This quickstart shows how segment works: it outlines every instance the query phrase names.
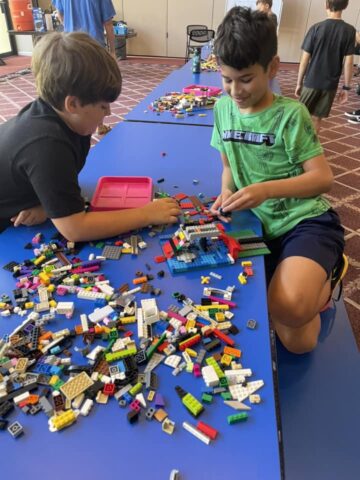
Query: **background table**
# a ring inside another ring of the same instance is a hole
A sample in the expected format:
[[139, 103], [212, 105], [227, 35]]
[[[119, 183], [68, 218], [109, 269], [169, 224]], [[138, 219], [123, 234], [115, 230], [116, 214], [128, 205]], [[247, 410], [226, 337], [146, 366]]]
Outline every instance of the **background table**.
[[[253, 369], [255, 379], [264, 379], [265, 385], [259, 392], [263, 400], [263, 404], [253, 406], [248, 422], [228, 427], [225, 417], [236, 411], [222, 405], [219, 398], [207, 408], [201, 419], [220, 430], [220, 437], [208, 447], [184, 431], [181, 424], [184, 420], [195, 423], [181, 404], [174, 391], [174, 385], [180, 385], [199, 398], [203, 382], [185, 373], [173, 378], [168, 367], [162, 365], [155, 370], [160, 376], [159, 391], [167, 401], [166, 409], [170, 418], [176, 422], [176, 431], [171, 437], [162, 432], [160, 424], [143, 420], [136, 425], [128, 425], [125, 412], [112, 399], [107, 406], [96, 405], [88, 418], [80, 418], [77, 424], [61, 432], [49, 434], [46, 417], [42, 413], [34, 418], [17, 413], [16, 417], [24, 426], [26, 434], [16, 441], [6, 433], [1, 433], [0, 457], [17, 460], [2, 462], [2, 475], [8, 480], [25, 476], [30, 480], [38, 478], [40, 461], [42, 472], [51, 472], [52, 480], [59, 480], [67, 476], [97, 480], [105, 475], [110, 479], [122, 477], [132, 479], [167, 480], [173, 467], [180, 470], [182, 480], [218, 480], [224, 476], [249, 480], [276, 480], [281, 478], [281, 453], [274, 396], [273, 373], [263, 265], [262, 257], [253, 258], [255, 275], [245, 287], [238, 284], [239, 265], [217, 269], [224, 279], [212, 283], [218, 286], [237, 285], [234, 301], [238, 303], [234, 322], [241, 330], [235, 341], [243, 351], [242, 365]], [[182, 126], [151, 124], [125, 123], [117, 125], [91, 152], [89, 160], [81, 176], [81, 181], [90, 194], [100, 173], [106, 175], [150, 175], [155, 179], [161, 176], [165, 178], [162, 188], [172, 193], [180, 191], [190, 194], [216, 194], [219, 188], [221, 167], [217, 152], [209, 146], [211, 129], [194, 129]], [[103, 270], [115, 286], [132, 279], [136, 270], [144, 269], [145, 262], [151, 264], [154, 272], [166, 269], [166, 278], [151, 282], [163, 290], [163, 294], [156, 299], [162, 310], [175, 302], [170, 293], [180, 291], [196, 301], [200, 299], [203, 287], [200, 283], [200, 275], [209, 272], [195, 271], [172, 277], [165, 265], [154, 265], [153, 256], [161, 254], [157, 238], [150, 239], [144, 236], [150, 247], [142, 252], [137, 259], [125, 255], [118, 261], [107, 261]], [[0, 236], [0, 246], [3, 253], [2, 262], [27, 258], [30, 252], [22, 248], [40, 228], [9, 229]], [[76, 312], [72, 320], [58, 320], [49, 328], [56, 330], [79, 322], [79, 313], [92, 311], [93, 305], [85, 301], [76, 301]], [[235, 222], [234, 229], [251, 228], [260, 234], [260, 224], [252, 214], [245, 212]], [[12, 274], [0, 269], [0, 292], [10, 292], [13, 286]], [[9, 333], [19, 321], [15, 317], [0, 319], [0, 334]], [[258, 328], [254, 331], [246, 329], [246, 322], [250, 317], [257, 320]], [[80, 257], [85, 258], [94, 248], [87, 247]], [[195, 186], [191, 180], [193, 175], [201, 181]], [[44, 228], [47, 239], [52, 228]], [[175, 182], [180, 188], [174, 188]], [[74, 361], [81, 361], [75, 356]]]
[[[181, 92], [184, 87], [194, 84], [209, 86], [213, 86], [223, 88], [221, 76], [219, 72], [203, 72], [199, 74], [193, 74], [191, 68], [191, 60], [179, 69], [174, 71], [165, 79], [143, 100], [130, 112], [125, 117], [126, 121], [148, 122], [159, 123], [172, 123], [182, 125], [205, 126], [212, 127], [214, 123], [213, 113], [212, 109], [195, 112], [193, 116], [186, 116], [183, 118], [176, 118], [168, 111], [159, 113], [150, 110], [149, 107], [153, 101], [170, 92]], [[273, 93], [280, 94], [280, 87], [276, 78], [269, 83]], [[206, 117], [199, 117], [199, 113], [205, 113]]]

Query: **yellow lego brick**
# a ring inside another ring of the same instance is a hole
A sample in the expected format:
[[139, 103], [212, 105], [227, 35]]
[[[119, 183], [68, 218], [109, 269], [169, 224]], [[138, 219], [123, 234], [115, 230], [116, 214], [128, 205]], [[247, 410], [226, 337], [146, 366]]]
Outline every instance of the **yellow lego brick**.
[[221, 359], [220, 362], [222, 365], [229, 366], [231, 365], [232, 357], [232, 356], [227, 354], [223, 354]]
[[55, 290], [55, 286], [54, 284], [50, 284], [47, 286], [47, 290], [49, 293], [53, 293]]
[[197, 352], [195, 350], [188, 348], [186, 348], [185, 351], [190, 357], [195, 358], [197, 357]]
[[225, 305], [218, 304], [216, 304], [211, 305], [196, 305], [195, 308], [200, 311], [205, 311], [214, 309], [221, 310], [229, 310], [229, 306], [224, 304]]
[[245, 284], [247, 284], [247, 280], [245, 276], [240, 273], [238, 277], [239, 282], [244, 285]]
[[56, 308], [57, 304], [58, 303], [54, 300], [50, 300], [49, 302], [49, 306], [52, 308]]
[[41, 255], [38, 257], [33, 261], [34, 265], [38, 265], [42, 262], [46, 260], [46, 257], [43, 255]]
[[49, 385], [53, 386], [60, 380], [59, 376], [55, 375], [54, 375], [50, 378], [49, 383]]
[[76, 421], [76, 417], [75, 412], [71, 409], [72, 410], [67, 410], [66, 412], [59, 414], [61, 415], [51, 417], [50, 421], [49, 421], [51, 426], [56, 430], [60, 430], [68, 426], [69, 426]]
[[185, 326], [186, 330], [188, 330], [195, 327], [196, 323], [196, 321], [194, 320], [188, 320]]
[[27, 309], [30, 309], [34, 307], [34, 302], [26, 302], [24, 306], [26, 310]]
[[147, 396], [147, 400], [150, 401], [152, 401], [153, 400], [155, 396], [155, 392], [154, 390], [150, 390]]
[[131, 248], [123, 248], [121, 251], [122, 254], [131, 254], [133, 253], [133, 249]]
[[20, 359], [19, 357], [17, 364], [16, 362], [15, 371], [18, 372], [25, 372], [29, 361], [27, 358], [21, 357]]
[[242, 261], [241, 264], [242, 267], [250, 266], [251, 268], [252, 264], [252, 261]]
[[215, 315], [215, 320], [219, 322], [220, 322], [224, 321], [226, 317], [225, 317], [224, 313], [220, 312], [217, 312]]
[[82, 393], [94, 383], [86, 372], [81, 372], [81, 373], [72, 378], [65, 383], [60, 389], [67, 399], [72, 400], [76, 397]]
[[120, 323], [123, 324], [128, 324], [135, 323], [137, 321], [135, 316], [127, 316], [129, 317], [124, 317], [120, 319]]

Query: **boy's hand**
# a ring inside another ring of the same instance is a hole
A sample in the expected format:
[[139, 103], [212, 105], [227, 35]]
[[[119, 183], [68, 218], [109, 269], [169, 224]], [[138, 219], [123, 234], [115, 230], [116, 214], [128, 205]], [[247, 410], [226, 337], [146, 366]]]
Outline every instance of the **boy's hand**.
[[45, 222], [47, 218], [45, 211], [41, 205], [24, 210], [20, 212], [15, 216], [11, 218], [11, 222], [13, 222], [15, 228], [20, 225], [33, 226]]
[[345, 104], [348, 100], [348, 91], [346, 90], [340, 90], [339, 94], [338, 95], [338, 100], [340, 104]]
[[211, 208], [210, 211], [213, 215], [217, 215], [222, 222], [229, 223], [231, 220], [231, 218], [222, 216], [220, 213], [219, 208], [224, 206], [224, 204], [228, 198], [229, 198], [233, 195], [232, 191], [227, 189], [222, 192], [217, 198]]
[[295, 95], [295, 97], [299, 98], [301, 94], [302, 86], [303, 85], [297, 85], [294, 93]]
[[171, 223], [175, 223], [178, 221], [178, 217], [182, 212], [178, 204], [175, 199], [169, 198], [164, 198], [152, 202], [143, 207], [143, 210], [146, 214], [149, 225], [158, 225]]
[[266, 200], [267, 198], [264, 186], [262, 183], [256, 183], [243, 188], [230, 196], [222, 205], [224, 212], [236, 210], [242, 210], [254, 208], [258, 206]]

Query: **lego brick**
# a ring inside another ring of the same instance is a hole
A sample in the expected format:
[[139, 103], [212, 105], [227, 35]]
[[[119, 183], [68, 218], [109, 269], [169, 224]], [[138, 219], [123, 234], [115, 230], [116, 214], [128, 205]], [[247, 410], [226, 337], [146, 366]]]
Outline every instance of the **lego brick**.
[[87, 390], [91, 386], [95, 383], [90, 378], [86, 373], [87, 372], [82, 372], [64, 384], [60, 389], [67, 399], [72, 400], [80, 394]]
[[15, 421], [7, 428], [8, 432], [14, 437], [12, 438], [16, 438], [18, 437], [24, 433], [24, 430], [21, 424], [17, 421]]

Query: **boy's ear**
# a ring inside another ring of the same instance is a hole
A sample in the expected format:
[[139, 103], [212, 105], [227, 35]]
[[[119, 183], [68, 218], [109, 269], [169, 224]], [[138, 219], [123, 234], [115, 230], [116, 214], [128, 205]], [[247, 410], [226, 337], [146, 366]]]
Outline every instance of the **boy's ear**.
[[69, 96], [69, 95], [65, 97], [64, 104], [64, 110], [69, 113], [78, 113], [78, 110], [81, 105], [79, 98], [75, 96]]
[[272, 79], [277, 75], [280, 63], [280, 58], [277, 54], [276, 56], [274, 56], [269, 65], [269, 78]]

